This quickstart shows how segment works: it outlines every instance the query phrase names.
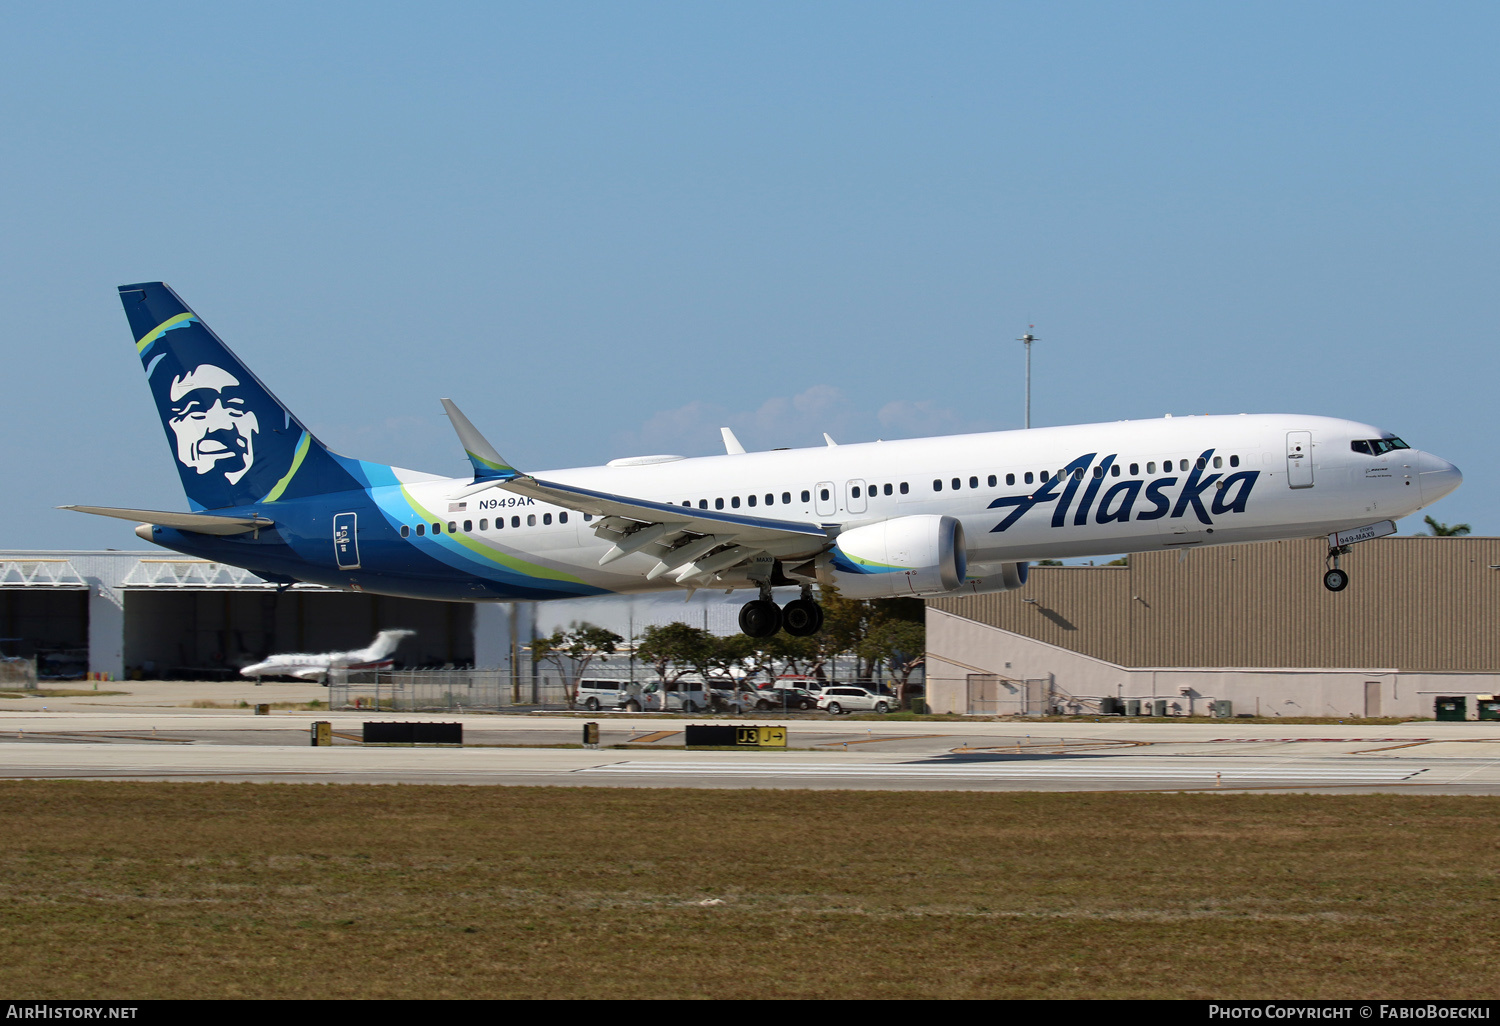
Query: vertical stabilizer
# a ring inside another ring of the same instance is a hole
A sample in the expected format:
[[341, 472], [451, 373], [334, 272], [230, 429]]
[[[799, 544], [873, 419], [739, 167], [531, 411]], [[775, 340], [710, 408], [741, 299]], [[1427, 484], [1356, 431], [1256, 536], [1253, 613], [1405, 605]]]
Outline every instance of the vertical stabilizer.
[[250, 505], [360, 487], [353, 477], [166, 284], [155, 282], [119, 286], [119, 293], [187, 496], [193, 509], [216, 509]]

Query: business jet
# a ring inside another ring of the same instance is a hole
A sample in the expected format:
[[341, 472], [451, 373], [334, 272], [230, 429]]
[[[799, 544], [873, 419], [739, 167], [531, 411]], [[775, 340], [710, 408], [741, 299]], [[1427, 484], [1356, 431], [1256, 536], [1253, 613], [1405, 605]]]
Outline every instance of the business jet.
[[394, 665], [392, 656], [402, 639], [416, 632], [409, 630], [384, 630], [379, 632], [371, 644], [363, 649], [315, 654], [292, 653], [273, 655], [262, 661], [242, 668], [240, 674], [247, 677], [292, 676], [307, 680], [322, 678], [324, 683], [346, 681], [348, 671], [385, 669]]
[[[186, 513], [84, 506], [62, 508], [138, 521], [140, 538], [183, 553], [240, 566], [284, 587], [302, 581], [356, 591], [441, 600], [533, 600], [678, 588], [744, 589], [757, 595], [740, 610], [740, 627], [751, 636], [815, 634], [824, 618], [813, 589], [832, 587], [849, 598], [978, 594], [1022, 588], [1032, 561], [1327, 535], [1326, 588], [1340, 592], [1350, 579], [1338, 562], [1353, 543], [1395, 532], [1395, 521], [1448, 495], [1463, 480], [1456, 466], [1371, 425], [1331, 417], [1276, 414], [1184, 417], [874, 442], [748, 453], [726, 427], [724, 455], [695, 458], [658, 454], [617, 459], [599, 467], [525, 473], [503, 458], [450, 399], [442, 402], [473, 469], [472, 477], [450, 479], [343, 456], [326, 449], [165, 283], [123, 285], [118, 290], [192, 511]], [[778, 607], [771, 590], [794, 585], [800, 596]]]

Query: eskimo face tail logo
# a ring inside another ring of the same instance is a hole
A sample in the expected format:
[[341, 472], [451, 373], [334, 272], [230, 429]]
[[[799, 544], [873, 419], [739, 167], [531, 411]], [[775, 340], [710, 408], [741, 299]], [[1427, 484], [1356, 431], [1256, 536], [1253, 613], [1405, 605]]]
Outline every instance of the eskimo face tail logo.
[[210, 364], [203, 364], [171, 381], [168, 392], [170, 414], [167, 422], [176, 440], [176, 455], [180, 463], [201, 475], [219, 471], [230, 485], [236, 485], [253, 467], [255, 460], [255, 439], [259, 431], [259, 421], [242, 392], [240, 380], [224, 369]]
[[[1198, 457], [1175, 499], [1165, 493], [1181, 480], [1175, 476], [1160, 477], [1148, 482], [1134, 478], [1116, 481], [1099, 495], [1119, 454], [1111, 454], [1102, 459], [1092, 475], [1088, 473], [1097, 453], [1083, 454], [1029, 494], [1001, 497], [990, 503], [989, 509], [1015, 508], [990, 533], [1006, 531], [1036, 506], [1054, 502], [1050, 525], [1055, 528], [1064, 526], [1082, 481], [1089, 479], [1072, 519], [1073, 526], [1087, 526], [1092, 511], [1095, 524], [1183, 518], [1190, 510], [1199, 522], [1213, 526], [1212, 516], [1245, 512], [1247, 502], [1260, 471], [1242, 470], [1225, 476], [1217, 473], [1204, 474], [1213, 459], [1214, 449], [1208, 449]], [[1143, 489], [1148, 508], [1134, 509]], [[1163, 468], [1170, 471], [1170, 462]]]

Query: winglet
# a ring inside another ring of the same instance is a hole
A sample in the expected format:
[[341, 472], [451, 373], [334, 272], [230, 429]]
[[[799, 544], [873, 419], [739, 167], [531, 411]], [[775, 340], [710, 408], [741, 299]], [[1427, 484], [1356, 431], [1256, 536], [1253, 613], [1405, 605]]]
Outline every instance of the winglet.
[[828, 447], [836, 447], [838, 444], [827, 432], [823, 432], [823, 437]]
[[721, 428], [721, 433], [726, 450], [726, 454], [730, 455], [739, 454], [745, 454], [746, 451], [733, 432], [728, 426]]
[[474, 483], [497, 483], [511, 480], [519, 476], [519, 472], [505, 461], [450, 399], [444, 397], [441, 401], [475, 471]]

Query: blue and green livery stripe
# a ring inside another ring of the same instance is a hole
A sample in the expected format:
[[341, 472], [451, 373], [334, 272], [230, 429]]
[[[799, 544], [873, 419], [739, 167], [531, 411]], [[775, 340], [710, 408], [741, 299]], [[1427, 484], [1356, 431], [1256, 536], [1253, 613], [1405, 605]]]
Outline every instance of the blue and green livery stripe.
[[[587, 586], [587, 582], [573, 575], [519, 559], [483, 544], [465, 535], [451, 533], [446, 536], [450, 542], [461, 546], [482, 559], [531, 578], [553, 580]], [[444, 519], [417, 502], [403, 485], [400, 492], [413, 511], [428, 521], [437, 521]]]
[[503, 475], [515, 476], [517, 472], [514, 468], [502, 463], [490, 460], [466, 449], [465, 451], [471, 462], [477, 470], [481, 468]]
[[136, 342], [139, 355], [144, 353], [149, 346], [164, 335], [168, 331], [185, 326], [198, 320], [195, 315], [190, 312], [184, 312], [166, 320], [143, 336]]
[[274, 502], [280, 498], [301, 466], [310, 447], [311, 436], [305, 429], [301, 434], [290, 466], [287, 472], [275, 485], [261, 501], [266, 502]]

